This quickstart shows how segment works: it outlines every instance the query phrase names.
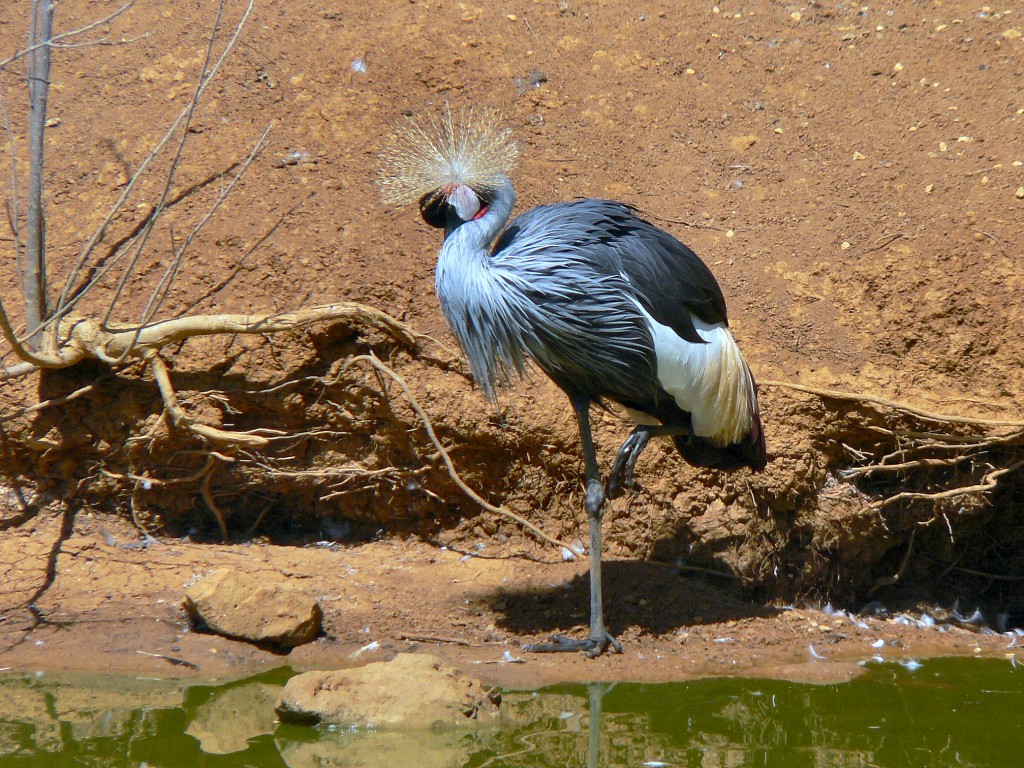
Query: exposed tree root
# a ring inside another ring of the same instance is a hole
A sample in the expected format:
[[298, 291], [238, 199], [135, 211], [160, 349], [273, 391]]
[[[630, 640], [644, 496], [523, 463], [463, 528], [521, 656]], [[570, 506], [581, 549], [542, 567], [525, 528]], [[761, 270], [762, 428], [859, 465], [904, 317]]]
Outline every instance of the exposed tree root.
[[[355, 463], [333, 469], [289, 472], [275, 468], [258, 458], [277, 439], [295, 440], [301, 436], [279, 430], [260, 428], [246, 431], [226, 430], [206, 423], [189, 415], [177, 397], [170, 370], [161, 352], [164, 347], [197, 336], [221, 334], [266, 334], [286, 331], [316, 323], [349, 320], [382, 330], [403, 344], [415, 350], [423, 337], [405, 324], [372, 307], [354, 303], [340, 303], [292, 312], [239, 315], [200, 315], [138, 326], [112, 326], [104, 328], [95, 319], [66, 319], [61, 325], [63, 342], [56, 351], [37, 352], [15, 345], [28, 366], [18, 371], [7, 370], [8, 376], [34, 370], [67, 368], [91, 359], [124, 366], [124, 361], [143, 361], [149, 368], [158, 387], [169, 423], [224, 451], [246, 450], [250, 462], [263, 467], [272, 475], [315, 476], [320, 478], [398, 476], [423, 473], [391, 467], [369, 470]], [[517, 514], [487, 502], [462, 480], [448, 453], [435, 434], [432, 423], [403, 378], [373, 354], [352, 357], [343, 364], [335, 379], [354, 363], [368, 363], [376, 373], [397, 382], [419, 418], [453, 482], [474, 502], [489, 512], [512, 520], [546, 543], [574, 552], [573, 547], [547, 534]], [[233, 462], [237, 459], [211, 449], [202, 470], [187, 477], [165, 480], [151, 477], [104, 472], [107, 476], [128, 479], [148, 487], [176, 482], [199, 481], [200, 495], [215, 518], [223, 540], [230, 538], [224, 513], [214, 499], [211, 485], [213, 472], [220, 461]], [[56, 398], [28, 408], [25, 413], [64, 404], [95, 391], [91, 384], [61, 398]], [[337, 496], [345, 491], [333, 491], [326, 498]]]
[[189, 431], [198, 436], [216, 444], [246, 447], [252, 449], [260, 449], [269, 446], [268, 434], [281, 435], [281, 431], [261, 429], [248, 432], [236, 432], [219, 429], [195, 420], [187, 415], [179, 402], [170, 380], [170, 376], [166, 364], [158, 353], [153, 352], [149, 358], [150, 366], [167, 410], [175, 426]]
[[280, 313], [226, 314], [190, 316], [152, 323], [142, 326], [119, 324], [104, 326], [94, 318], [66, 318], [61, 324], [59, 336], [61, 342], [53, 350], [34, 352], [21, 345], [6, 322], [1, 323], [10, 334], [8, 340], [27, 365], [7, 370], [0, 375], [0, 380], [42, 369], [61, 369], [92, 359], [114, 364], [133, 359], [143, 359], [166, 346], [195, 337], [222, 334], [263, 334], [287, 331], [317, 323], [347, 320], [360, 323], [386, 332], [409, 347], [415, 348], [420, 338], [409, 326], [372, 307], [352, 302], [345, 302]]
[[369, 363], [374, 369], [394, 380], [402, 389], [410, 405], [423, 422], [424, 428], [443, 461], [452, 480], [471, 500], [487, 511], [514, 521], [532, 533], [543, 541], [570, 552], [580, 553], [570, 545], [546, 534], [533, 524], [511, 511], [492, 505], [481, 497], [461, 479], [447, 451], [437, 437], [430, 420], [412, 393], [408, 385], [401, 376], [371, 354], [353, 357], [347, 361], [341, 372], [352, 363], [361, 362]]
[[[868, 594], [909, 581], [910, 566], [915, 559], [938, 561], [925, 554], [930, 550], [946, 559], [950, 547], [960, 556], [979, 557], [979, 547], [992, 537], [988, 530], [1015, 531], [1012, 497], [1021, 486], [1020, 470], [1024, 469], [1024, 420], [1017, 418], [982, 418], [944, 414], [877, 396], [811, 387], [787, 382], [767, 381], [762, 386], [791, 390], [842, 403], [872, 406], [857, 409], [850, 419], [823, 433], [822, 451], [831, 458], [833, 475], [854, 483], [862, 512], [878, 516], [888, 544], [906, 546], [895, 574], [877, 576]], [[951, 570], [961, 570], [953, 566], [937, 575], [925, 564], [915, 578], [928, 578], [931, 585], [939, 585]], [[1003, 559], [1009, 573], [999, 577], [1016, 581], [1020, 565], [1012, 556]], [[942, 535], [921, 539], [917, 533], [938, 523], [946, 527]], [[830, 434], [843, 434], [843, 442], [828, 439]], [[988, 509], [1012, 515], [986, 516]], [[841, 412], [850, 410], [832, 405], [830, 410]]]
[[937, 413], [921, 409], [906, 403], [882, 398], [877, 396], [811, 387], [791, 382], [770, 380], [758, 382], [759, 386], [784, 388], [832, 399], [869, 403], [905, 413], [927, 420], [936, 422], [991, 427], [1009, 427], [1024, 430], [1024, 420], [995, 420], [956, 416]]

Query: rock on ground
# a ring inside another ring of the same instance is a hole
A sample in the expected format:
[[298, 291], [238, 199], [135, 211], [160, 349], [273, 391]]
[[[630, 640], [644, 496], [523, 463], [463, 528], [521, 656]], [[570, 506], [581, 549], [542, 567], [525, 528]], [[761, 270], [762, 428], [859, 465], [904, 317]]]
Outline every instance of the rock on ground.
[[289, 585], [283, 577], [269, 578], [264, 574], [257, 575], [241, 573], [233, 569], [221, 568], [192, 585], [185, 593], [185, 607], [193, 620], [204, 625], [217, 634], [261, 644], [273, 645], [289, 648], [310, 642], [321, 633], [323, 613], [316, 599]]
[[429, 655], [400, 654], [391, 661], [372, 663], [360, 668], [336, 671], [314, 671], [301, 674], [289, 680], [278, 702], [277, 713], [284, 720], [309, 723], [323, 722], [345, 726], [384, 729], [423, 729], [441, 726], [464, 726], [495, 722], [499, 716], [500, 696], [488, 689], [478, 680], [442, 663], [440, 659]]

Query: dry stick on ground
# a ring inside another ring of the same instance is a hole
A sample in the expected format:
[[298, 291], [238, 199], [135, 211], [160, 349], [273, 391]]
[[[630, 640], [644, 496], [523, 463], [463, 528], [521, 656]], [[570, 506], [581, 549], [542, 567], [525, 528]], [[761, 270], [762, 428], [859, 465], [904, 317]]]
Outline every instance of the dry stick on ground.
[[402, 377], [372, 354], [350, 357], [337, 375], [341, 376], [350, 365], [359, 362], [367, 362], [380, 374], [387, 376], [397, 383], [405, 395], [410, 405], [422, 421], [428, 436], [440, 455], [451, 478], [466, 495], [485, 510], [502, 517], [510, 519], [522, 526], [544, 541], [562, 549], [579, 554], [574, 547], [546, 534], [536, 526], [515, 513], [488, 503], [464, 482], [456, 470], [448, 453], [436, 435], [431, 422]]
[[415, 642], [422, 642], [438, 644], [453, 644], [468, 647], [480, 647], [479, 645], [462, 638], [441, 636], [409, 632], [401, 632], [396, 636], [400, 639]]

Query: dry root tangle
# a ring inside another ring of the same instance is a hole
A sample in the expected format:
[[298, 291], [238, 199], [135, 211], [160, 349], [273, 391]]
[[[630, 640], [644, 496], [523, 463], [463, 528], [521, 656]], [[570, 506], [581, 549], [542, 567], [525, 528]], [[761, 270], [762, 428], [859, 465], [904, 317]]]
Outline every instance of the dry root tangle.
[[[327, 441], [348, 434], [348, 428], [330, 423], [298, 431], [265, 427], [240, 431], [212, 425], [188, 413], [172, 382], [172, 374], [161, 350], [169, 343], [193, 336], [196, 329], [206, 333], [270, 334], [326, 321], [340, 321], [381, 331], [413, 353], [425, 337], [386, 314], [366, 305], [348, 303], [277, 315], [234, 317], [225, 316], [188, 318], [188, 323], [163, 323], [159, 333], [148, 329], [139, 336], [132, 352], [150, 372], [160, 393], [164, 411], [147, 431], [130, 439], [129, 444], [149, 448], [159, 432], [173, 430], [188, 436], [201, 447], [177, 452], [198, 457], [203, 466], [178, 477], [160, 478], [149, 472], [118, 472], [102, 468], [102, 475], [130, 485], [132, 497], [132, 518], [147, 537], [151, 535], [137, 513], [143, 492], [183, 485], [198, 486], [199, 496], [215, 519], [224, 542], [231, 538], [226, 514], [218, 500], [213, 481], [219, 470], [232, 467], [257, 486], [257, 480], [286, 484], [304, 484], [314, 488], [320, 502], [329, 502], [350, 495], [414, 481], [418, 490], [441, 504], [445, 501], [421, 482], [440, 461], [451, 481], [468, 498], [487, 512], [514, 522], [542, 542], [560, 548], [572, 548], [515, 513], [486, 501], [463, 480], [428, 415], [403, 377], [371, 351], [339, 360], [327, 375], [294, 378], [247, 394], [282, 398], [289, 389], [319, 387], [318, 401], [338, 411], [342, 421], [358, 421], [340, 404], [331, 401], [327, 390], [351, 391], [353, 370], [362, 366], [374, 375], [381, 398], [389, 398], [387, 382], [396, 384], [424, 430], [435, 452], [416, 467], [391, 465], [371, 466], [355, 457], [328, 465], [310, 466], [287, 454], [287, 448], [316, 441]], [[25, 415], [61, 406], [95, 391], [97, 385], [88, 385], [60, 398], [54, 398], [24, 410]], [[208, 391], [192, 395], [226, 403], [231, 399], [227, 393]], [[245, 535], [253, 536], [270, 507], [266, 507]], [[361, 428], [374, 429], [371, 423], [361, 423]]]
[[[915, 552], [916, 532], [940, 523], [951, 544], [956, 541], [958, 525], [990, 508], [995, 493], [1002, 486], [1012, 486], [1024, 465], [1024, 420], [986, 418], [950, 415], [919, 408], [903, 402], [858, 393], [816, 388], [787, 382], [767, 381], [762, 386], [800, 392], [834, 404], [828, 408], [844, 413], [848, 428], [834, 427], [839, 433], [858, 437], [838, 444], [844, 462], [834, 470], [839, 478], [852, 482], [862, 492], [866, 511], [880, 515], [884, 524], [907, 533], [905, 553], [895, 574], [877, 579], [872, 591], [901, 582]], [[986, 572], [990, 579], [1011, 578]], [[966, 570], [955, 564], [949, 569]]]

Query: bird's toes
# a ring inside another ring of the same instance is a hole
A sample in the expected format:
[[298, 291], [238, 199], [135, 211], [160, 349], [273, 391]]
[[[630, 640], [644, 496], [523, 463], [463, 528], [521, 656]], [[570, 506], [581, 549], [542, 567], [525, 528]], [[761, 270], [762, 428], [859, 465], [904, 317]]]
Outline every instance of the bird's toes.
[[634, 490], [639, 487], [631, 475], [623, 478], [610, 478], [608, 483], [607, 498], [611, 500], [619, 498], [623, 493], [625, 489]]
[[551, 636], [551, 642], [547, 643], [526, 644], [521, 647], [525, 652], [540, 653], [549, 653], [583, 651], [588, 652], [592, 646], [592, 642], [590, 639], [584, 640], [576, 640], [560, 634], [555, 634]]
[[589, 658], [596, 658], [606, 651], [613, 653], [622, 653], [622, 647], [620, 642], [605, 630], [602, 637], [596, 638], [592, 637], [588, 638], [589, 648], [585, 650], [585, 655]]

